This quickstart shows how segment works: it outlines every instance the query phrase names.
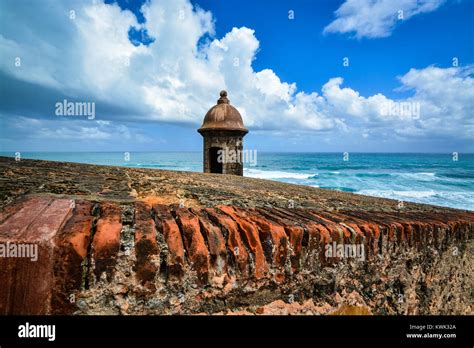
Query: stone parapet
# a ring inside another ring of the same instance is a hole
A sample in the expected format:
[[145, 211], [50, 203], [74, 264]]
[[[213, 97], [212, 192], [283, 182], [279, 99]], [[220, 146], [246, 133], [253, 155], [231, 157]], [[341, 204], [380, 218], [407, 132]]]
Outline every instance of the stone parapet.
[[136, 314], [215, 313], [243, 309], [249, 313], [263, 314], [262, 306], [278, 300], [290, 303], [310, 300], [336, 310], [340, 304], [337, 299], [357, 298], [357, 304], [376, 314], [464, 314], [472, 312], [470, 294], [472, 289], [474, 213], [456, 210], [411, 212], [397, 212], [344, 210], [332, 211], [298, 208], [245, 208], [227, 205], [202, 208], [186, 208], [175, 205], [71, 199], [35, 195], [23, 197], [5, 207], [0, 218], [0, 244], [10, 246], [29, 245], [38, 247], [37, 259], [8, 255], [0, 258], [0, 314]]

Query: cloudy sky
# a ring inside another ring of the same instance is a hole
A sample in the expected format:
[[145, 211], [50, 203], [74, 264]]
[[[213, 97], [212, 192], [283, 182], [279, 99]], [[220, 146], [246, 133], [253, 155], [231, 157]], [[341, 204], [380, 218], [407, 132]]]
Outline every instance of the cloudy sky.
[[[1, 0], [0, 5], [0, 151], [200, 151], [203, 141], [196, 131], [208, 109], [216, 103], [220, 90], [226, 89], [232, 104], [239, 109], [250, 132], [246, 139], [246, 147], [263, 151], [438, 152], [474, 152], [474, 0], [348, 0], [344, 1], [280, 0], [269, 2], [265, 0], [187, 0], [111, 1]], [[95, 116], [57, 116], [57, 103], [62, 101], [95, 103]]]

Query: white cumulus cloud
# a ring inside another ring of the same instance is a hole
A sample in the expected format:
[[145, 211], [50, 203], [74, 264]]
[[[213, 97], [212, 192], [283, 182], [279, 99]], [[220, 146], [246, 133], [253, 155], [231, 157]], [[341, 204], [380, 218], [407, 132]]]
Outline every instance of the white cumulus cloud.
[[[270, 67], [257, 71], [251, 65], [257, 56], [260, 43], [254, 30], [246, 27], [234, 28], [222, 37], [215, 37], [214, 18], [210, 12], [192, 6], [188, 0], [148, 1], [142, 9], [146, 22], [140, 24], [129, 10], [122, 10], [115, 4], [106, 4], [96, 1], [69, 4], [65, 2], [46, 1], [29, 3], [18, 9], [13, 1], [1, 2], [0, 11], [8, 14], [0, 32], [0, 69], [3, 74], [59, 93], [60, 101], [64, 98], [96, 102], [96, 123], [90, 126], [72, 124], [69, 133], [65, 121], [56, 130], [52, 121], [40, 128], [43, 136], [70, 137], [105, 140], [111, 137], [110, 128], [123, 139], [134, 139], [128, 130], [120, 125], [126, 122], [163, 122], [187, 124], [197, 128], [208, 109], [215, 103], [220, 89], [227, 89], [231, 102], [240, 110], [246, 125], [253, 130], [285, 134], [289, 132], [324, 132], [364, 134], [365, 139], [378, 132], [366, 129], [382, 129], [389, 134], [420, 137], [441, 132], [459, 138], [472, 136], [472, 115], [474, 96], [472, 67], [443, 68], [431, 66], [422, 69], [412, 69], [400, 78], [400, 89], [412, 91], [411, 97], [394, 100], [380, 93], [365, 97], [355, 89], [344, 86], [342, 77], [331, 78], [317, 91], [300, 91], [295, 82], [283, 81]], [[398, 9], [404, 9], [406, 19], [419, 13], [432, 11], [441, 5], [442, 1], [356, 1], [347, 0], [336, 13], [337, 18], [325, 31], [355, 32], [357, 36], [387, 36], [394, 27], [393, 17]], [[384, 114], [381, 110], [390, 103], [413, 103], [420, 104], [420, 114], [410, 115], [394, 113]], [[149, 45], [133, 46], [128, 37], [129, 28], [146, 29], [154, 41]], [[31, 110], [32, 115], [23, 112], [24, 117], [38, 118], [38, 110]], [[52, 114], [56, 100], [44, 112]], [[16, 56], [21, 58], [21, 68], [14, 65]], [[55, 21], [44, 21], [46, 15], [55, 17]], [[69, 17], [72, 8], [75, 12], [75, 20]]]
[[401, 23], [416, 15], [431, 12], [440, 7], [446, 0], [346, 0], [335, 12], [336, 19], [324, 28], [324, 33], [353, 33], [356, 38], [377, 38], [390, 36], [397, 23]]

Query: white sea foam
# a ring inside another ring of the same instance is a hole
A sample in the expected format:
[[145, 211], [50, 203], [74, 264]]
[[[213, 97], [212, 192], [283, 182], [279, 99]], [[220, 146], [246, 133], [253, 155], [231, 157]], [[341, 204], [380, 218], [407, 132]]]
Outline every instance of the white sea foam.
[[369, 189], [365, 190], [361, 190], [356, 193], [371, 196], [390, 198], [397, 198], [395, 199], [407, 197], [412, 198], [425, 198], [434, 196], [438, 193], [432, 190], [426, 191], [415, 191], [409, 190], [411, 191], [397, 190], [382, 190]]
[[470, 210], [474, 210], [474, 196], [472, 192], [464, 191], [414, 191], [392, 190], [385, 190], [367, 189], [358, 191], [355, 193], [371, 196], [410, 201], [421, 203], [438, 205]]
[[308, 179], [315, 174], [296, 173], [292, 172], [276, 171], [265, 171], [256, 169], [246, 168], [244, 171], [244, 176], [256, 178], [267, 179]]
[[419, 172], [417, 173], [393, 173], [393, 175], [398, 175], [407, 179], [411, 179], [423, 181], [431, 181], [436, 179], [436, 173], [426, 172]]

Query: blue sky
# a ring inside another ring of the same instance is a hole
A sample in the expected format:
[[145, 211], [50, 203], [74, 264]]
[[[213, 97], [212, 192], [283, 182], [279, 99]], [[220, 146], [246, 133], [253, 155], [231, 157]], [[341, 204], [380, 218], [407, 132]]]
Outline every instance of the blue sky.
[[[221, 89], [227, 89], [231, 103], [239, 109], [250, 132], [245, 140], [246, 147], [263, 151], [435, 152], [474, 152], [474, 84], [472, 76], [474, 59], [474, 1], [406, 0], [402, 2], [354, 0], [341, 1], [283, 0], [272, 1], [271, 7], [265, 0], [222, 0], [106, 1], [73, 1], [66, 4], [53, 1], [6, 1], [0, 3], [0, 80], [0, 112], [1, 118], [0, 151], [200, 151], [203, 141], [196, 131], [205, 113], [215, 102]], [[94, 102], [96, 113], [93, 119], [82, 116], [57, 116], [55, 104], [65, 100], [75, 102]], [[343, 66], [343, 58], [348, 58], [348, 66]], [[382, 112], [391, 105], [391, 113]]]

